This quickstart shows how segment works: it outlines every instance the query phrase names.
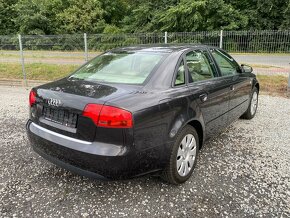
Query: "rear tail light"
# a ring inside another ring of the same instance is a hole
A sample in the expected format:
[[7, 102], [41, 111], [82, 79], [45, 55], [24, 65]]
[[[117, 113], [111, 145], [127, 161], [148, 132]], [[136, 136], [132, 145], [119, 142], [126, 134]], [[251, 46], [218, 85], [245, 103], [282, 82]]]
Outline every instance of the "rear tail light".
[[31, 89], [29, 96], [29, 103], [32, 108], [33, 104], [35, 104], [36, 100], [36, 92], [32, 90]]
[[98, 125], [99, 117], [99, 115], [101, 111], [103, 105], [91, 104], [87, 104], [83, 112], [83, 116], [87, 117], [92, 119], [96, 125]]
[[111, 106], [102, 105], [94, 104], [87, 104], [83, 112], [83, 116], [85, 116], [91, 118], [97, 126], [111, 128], [132, 128], [133, 124], [133, 122], [132, 113], [126, 110], [119, 108]]

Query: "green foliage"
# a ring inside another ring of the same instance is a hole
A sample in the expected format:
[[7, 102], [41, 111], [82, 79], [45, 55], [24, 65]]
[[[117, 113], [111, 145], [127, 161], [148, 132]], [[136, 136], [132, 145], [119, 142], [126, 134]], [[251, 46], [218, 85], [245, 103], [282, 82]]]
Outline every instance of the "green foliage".
[[18, 33], [29, 34], [53, 34], [56, 28], [55, 24], [55, 17], [59, 10], [61, 10], [62, 2], [61, 0], [19, 0], [14, 6], [17, 16], [13, 19]]
[[184, 0], [89, 0], [0, 0], [0, 35], [14, 34], [18, 33], [43, 35], [52, 34], [89, 33], [107, 33], [138, 32], [159, 32], [163, 31], [176, 32], [184, 32], [214, 30], [251, 30], [272, 29], [274, 30], [290, 28], [290, 0]]
[[81, 33], [85, 32], [92, 33], [90, 32], [97, 33], [102, 32], [105, 26], [105, 22], [103, 18], [105, 11], [101, 7], [100, 1], [96, 0], [71, 0], [68, 6], [64, 11], [57, 14], [57, 18], [60, 22], [60, 26], [59, 33]]
[[248, 20], [248, 24], [246, 28], [249, 29], [271, 29], [275, 30], [280, 29], [290, 29], [290, 0], [257, 0], [253, 1], [247, 0], [224, 0], [228, 3], [232, 5], [236, 8], [240, 10], [241, 13], [247, 16]]
[[107, 24], [104, 29], [103, 32], [105, 34], [117, 34], [122, 32], [122, 30], [116, 26], [115, 25], [111, 25]]
[[5, 35], [10, 34], [15, 32], [14, 28], [14, 24], [13, 17], [17, 16], [14, 8], [14, 4], [18, 1], [16, 0], [8, 0], [10, 1], [4, 0], [0, 0], [0, 35]]
[[113, 0], [115, 1], [109, 0], [100, 0], [101, 6], [101, 7], [104, 11], [104, 19], [107, 24], [117, 26], [119, 25], [129, 10], [129, 4], [124, 0]]
[[157, 1], [153, 0], [143, 1], [138, 0], [136, 1], [132, 1], [128, 0], [131, 6], [131, 10], [129, 14], [124, 19], [123, 23], [125, 23], [124, 28], [126, 32], [158, 32], [162, 26], [160, 26], [160, 23], [158, 19], [159, 15], [163, 13], [172, 6], [174, 6], [179, 1], [175, 0], [165, 0]]
[[274, 29], [279, 28], [279, 27], [282, 23], [284, 19], [284, 16], [281, 16], [287, 7], [287, 2], [286, 4], [287, 1], [289, 6], [289, 1], [281, 0], [258, 0], [257, 3], [257, 8], [256, 12], [259, 13], [259, 24], [258, 22], [259, 27], [263, 29], [263, 28]]
[[288, 0], [288, 4], [285, 5], [285, 8], [283, 12], [283, 16], [284, 20], [282, 22], [281, 26], [278, 28], [283, 29], [289, 29], [290, 27], [290, 0]]
[[159, 13], [157, 18], [159, 23], [161, 23], [161, 31], [178, 32], [187, 32], [207, 30], [215, 30], [219, 29], [232, 30], [241, 29], [245, 27], [247, 23], [247, 18], [241, 14], [229, 4], [225, 4], [223, 0], [203, 0], [189, 1], [183, 0], [178, 5], [171, 7], [163, 13]]

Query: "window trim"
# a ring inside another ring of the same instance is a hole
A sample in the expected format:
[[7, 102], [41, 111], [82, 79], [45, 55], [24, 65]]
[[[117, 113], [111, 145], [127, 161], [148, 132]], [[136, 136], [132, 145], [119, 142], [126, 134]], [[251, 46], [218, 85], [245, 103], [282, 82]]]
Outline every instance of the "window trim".
[[[217, 80], [226, 78], [227, 77], [231, 77], [239, 75], [239, 73], [232, 75], [226, 76], [222, 76], [221, 71], [216, 61], [211, 52], [211, 50], [215, 50], [216, 49], [222, 51], [222, 53], [225, 53], [231, 57], [237, 64], [239, 67], [239, 65], [235, 60], [234, 58], [233, 58], [223, 50], [215, 47], [207, 46], [205, 47], [199, 47], [189, 48], [182, 53], [179, 58], [175, 67], [174, 72], [171, 83], [171, 88], [173, 88], [192, 87], [194, 85]], [[205, 80], [195, 81], [191, 83], [188, 82], [188, 69], [187, 64], [185, 64], [185, 84], [180, 85], [176, 86], [175, 83], [176, 76], [178, 68], [182, 60], [186, 63], [186, 61], [185, 57], [188, 52], [199, 50], [204, 51], [206, 52], [209, 63], [213, 66], [213, 69], [214, 77], [210, 79]]]
[[[214, 47], [209, 47], [208, 50], [208, 52], [213, 60], [217, 69], [218, 69], [219, 77], [224, 77], [222, 78], [237, 76], [241, 74], [242, 72], [240, 65], [235, 61], [235, 59], [222, 49]], [[212, 50], [216, 50], [220, 52], [222, 54], [226, 56], [229, 56], [233, 62], [237, 65], [238, 69], [237, 67], [236, 71], [237, 69], [237, 73], [230, 75], [222, 75], [222, 72], [219, 65], [218, 64], [212, 53]]]
[[[219, 72], [216, 66], [216, 64], [209, 51], [207, 48], [198, 47], [189, 50], [184, 53], [184, 57], [185, 61], [187, 60], [185, 58], [187, 54], [193, 51], [200, 50], [201, 52], [205, 52], [207, 54], [207, 58], [211, 68], [213, 72], [213, 77], [209, 79], [197, 81], [194, 81], [190, 83], [189, 83], [188, 79], [187, 82], [188, 86], [191, 86], [191, 84], [196, 84], [200, 82], [204, 82], [213, 80], [217, 78], [219, 78]], [[187, 63], [186, 61], [186, 67], [187, 72], [186, 74], [188, 78], [189, 74]]]
[[210, 79], [197, 81], [190, 83], [188, 83], [188, 87], [191, 88], [194, 86], [206, 83], [211, 82], [218, 80], [222, 80], [226, 77], [222, 77], [218, 76], [219, 77], [214, 77]]
[[[184, 53], [182, 53], [178, 60], [176, 65], [175, 68], [174, 73], [172, 78], [171, 87], [174, 88], [186, 87], [188, 84], [188, 75], [187, 75], [188, 73], [185, 62]], [[180, 85], [175, 85], [176, 78], [178, 71], [178, 69], [182, 61], [183, 61], [185, 69], [185, 83]]]

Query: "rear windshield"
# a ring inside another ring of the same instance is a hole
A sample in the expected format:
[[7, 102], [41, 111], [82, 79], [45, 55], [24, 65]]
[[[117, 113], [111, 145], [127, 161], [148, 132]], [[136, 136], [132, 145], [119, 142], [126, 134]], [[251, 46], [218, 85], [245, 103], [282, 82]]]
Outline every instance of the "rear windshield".
[[161, 61], [167, 54], [162, 53], [144, 52], [128, 52], [116, 53], [108, 52], [97, 57], [83, 66], [70, 76], [70, 78], [74, 78], [93, 81], [102, 82], [114, 83], [137, 84], [141, 84], [144, 82], [155, 66], [157, 66]]

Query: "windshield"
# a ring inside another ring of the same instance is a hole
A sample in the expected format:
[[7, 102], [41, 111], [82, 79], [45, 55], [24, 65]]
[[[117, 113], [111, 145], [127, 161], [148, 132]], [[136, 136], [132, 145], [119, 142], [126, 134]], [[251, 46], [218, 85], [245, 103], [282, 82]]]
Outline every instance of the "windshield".
[[74, 78], [86, 80], [103, 82], [114, 83], [139, 84], [142, 84], [151, 72], [155, 66], [159, 63], [166, 54], [162, 53], [144, 52], [130, 52], [114, 53], [108, 52], [97, 57], [79, 69], [73, 74], [68, 78]]

